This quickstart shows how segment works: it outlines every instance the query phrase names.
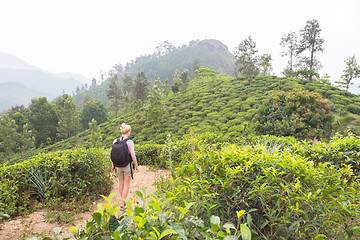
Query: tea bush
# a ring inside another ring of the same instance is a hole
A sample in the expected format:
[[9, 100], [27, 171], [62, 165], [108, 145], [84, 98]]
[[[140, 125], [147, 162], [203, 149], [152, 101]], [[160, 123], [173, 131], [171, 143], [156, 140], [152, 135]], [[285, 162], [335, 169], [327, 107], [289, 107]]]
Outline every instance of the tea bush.
[[[240, 221], [249, 225], [255, 235], [268, 239], [358, 239], [360, 235], [360, 218], [359, 207], [360, 197], [358, 193], [360, 189], [359, 183], [350, 166], [344, 166], [340, 168], [328, 162], [315, 162], [316, 156], [313, 157], [314, 161], [309, 161], [300, 152], [294, 151], [303, 143], [291, 138], [282, 138], [278, 140], [274, 137], [259, 139], [247, 145], [232, 145], [224, 143], [219, 144], [209, 141], [200, 141], [195, 137], [190, 143], [191, 151], [185, 152], [178, 164], [174, 164], [173, 178], [162, 184], [159, 192], [163, 192], [166, 197], [174, 197], [175, 207], [185, 202], [196, 202], [193, 207], [193, 212], [206, 221], [214, 214], [227, 221], [236, 222], [236, 211], [243, 210], [248, 211]], [[311, 149], [311, 144], [305, 146]], [[217, 138], [209, 137], [212, 141]], [[336, 144], [341, 146], [341, 141]]]
[[[140, 204], [135, 204], [135, 199], [130, 201], [126, 199], [127, 210], [119, 213], [119, 218], [114, 217], [119, 211], [118, 204], [112, 205], [111, 202], [116, 193], [112, 193], [109, 197], [102, 196], [107, 202], [106, 204], [98, 203], [98, 210], [93, 212], [91, 221], [87, 222], [85, 228], [81, 228], [77, 226], [70, 229], [74, 234], [75, 239], [112, 239], [116, 240], [139, 239], [203, 239], [232, 240], [236, 239], [251, 240], [251, 232], [246, 224], [241, 224], [235, 225], [231, 223], [225, 223], [221, 222], [219, 217], [215, 216], [210, 217], [209, 227], [205, 227], [202, 219], [192, 215], [190, 209], [194, 203], [185, 203], [181, 206], [172, 209], [171, 203], [173, 198], [162, 199], [152, 195], [146, 195], [145, 188], [140, 191], [136, 191], [136, 195], [140, 198]], [[58, 236], [61, 232], [61, 228], [54, 228], [54, 238], [46, 237], [36, 237], [28, 238], [28, 240], [59, 240]], [[244, 210], [237, 213], [239, 219], [244, 214]], [[64, 240], [68, 240], [70, 238], [64, 238]]]
[[111, 164], [106, 151], [97, 149], [79, 149], [61, 151], [45, 154], [39, 154], [23, 162], [9, 166], [4, 166], [0, 168], [0, 202], [4, 205], [5, 213], [13, 217], [18, 215], [27, 213], [35, 208], [37, 200], [45, 205], [48, 203], [51, 205], [55, 203], [70, 201], [75, 202], [88, 202], [96, 198], [98, 193], [102, 193], [106, 194], [110, 191], [112, 183], [109, 175]]
[[328, 142], [319, 142], [315, 144], [305, 143], [298, 145], [297, 149], [294, 149], [297, 153], [317, 163], [323, 163], [328, 162], [334, 165], [339, 168], [342, 167], [351, 166], [355, 174], [359, 176], [360, 170], [360, 137], [350, 134], [347, 136], [340, 136], [338, 135], [334, 137]]
[[280, 136], [293, 136], [301, 139], [324, 138], [328, 136], [327, 130], [329, 127], [333, 118], [331, 110], [332, 106], [323, 99], [320, 94], [306, 90], [300, 90], [296, 89], [290, 92], [278, 92], [271, 95], [263, 104], [256, 117], [256, 131], [261, 134], [268, 134]]

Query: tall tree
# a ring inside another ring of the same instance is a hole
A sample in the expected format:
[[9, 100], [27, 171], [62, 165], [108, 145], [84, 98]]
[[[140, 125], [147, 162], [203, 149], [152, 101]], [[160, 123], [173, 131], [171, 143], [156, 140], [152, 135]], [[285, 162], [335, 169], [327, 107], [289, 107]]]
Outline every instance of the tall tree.
[[100, 132], [100, 128], [98, 125], [96, 120], [92, 119], [90, 123], [89, 121], [89, 125], [90, 135], [89, 140], [87, 144], [90, 147], [97, 147], [101, 146], [101, 144], [103, 140]]
[[271, 65], [272, 58], [270, 54], [264, 54], [260, 56], [259, 62], [260, 72], [265, 76], [267, 76], [271, 74], [272, 68], [272, 63]]
[[35, 139], [29, 124], [29, 109], [24, 107], [23, 105], [19, 106], [12, 107], [11, 111], [8, 112], [4, 115], [9, 115], [12, 120], [14, 120], [17, 127], [16, 131], [22, 136], [16, 140], [18, 145], [18, 150], [19, 152], [23, 152], [33, 147], [34, 147]]
[[310, 71], [309, 80], [311, 81], [314, 75], [316, 75], [310, 72], [315, 70], [316, 62], [316, 60], [314, 54], [317, 52], [323, 52], [324, 50], [324, 39], [321, 38], [320, 35], [321, 30], [318, 21], [315, 19], [306, 22], [306, 27], [305, 25], [304, 29], [300, 30], [301, 34], [301, 37], [298, 49], [297, 54], [303, 53], [307, 49], [310, 53], [310, 57], [304, 58], [303, 62], [305, 62], [307, 66]]
[[234, 54], [237, 59], [236, 63], [237, 71], [239, 74], [245, 76], [249, 78], [249, 82], [251, 83], [253, 78], [259, 74], [258, 61], [258, 57], [257, 55], [258, 51], [256, 48], [256, 42], [252, 40], [252, 39], [250, 35], [248, 38], [242, 41], [236, 49]]
[[156, 47], [157, 53], [158, 55], [163, 56], [169, 53], [176, 48], [169, 42], [165, 41], [162, 43], [157, 45], [159, 46]]
[[144, 71], [142, 71], [137, 74], [137, 75], [134, 83], [132, 95], [133, 95], [134, 102], [137, 102], [139, 99], [143, 104], [146, 99], [148, 95], [149, 89], [149, 83]]
[[89, 125], [90, 124], [88, 123], [92, 121], [92, 119], [96, 120], [98, 124], [99, 124], [103, 123], [107, 121], [107, 113], [104, 105], [98, 100], [91, 100], [86, 102], [83, 106], [81, 110], [81, 114], [80, 121], [83, 128], [84, 129], [88, 129]]
[[346, 63], [346, 67], [343, 71], [344, 74], [339, 78], [341, 79], [340, 81], [336, 81], [340, 86], [341, 87], [347, 91], [350, 88], [348, 87], [354, 83], [352, 82], [354, 78], [360, 78], [360, 67], [354, 55], [353, 57], [349, 57], [345, 62]]
[[190, 79], [188, 76], [188, 70], [186, 69], [180, 74], [179, 78], [181, 82], [181, 84], [183, 91], [187, 91], [185, 90], [187, 89]]
[[53, 104], [49, 103], [45, 97], [36, 98], [32, 99], [29, 105], [29, 109], [30, 111], [29, 116], [29, 120], [34, 133], [36, 142], [35, 141], [35, 146], [38, 147], [41, 145], [47, 145], [55, 142], [56, 138], [57, 131], [58, 125], [58, 117], [57, 113]]
[[126, 73], [125, 74], [123, 80], [123, 93], [125, 94], [126, 92], [130, 94], [130, 92], [131, 92], [133, 88], [134, 82], [130, 75]]
[[294, 77], [294, 72], [293, 65], [294, 67], [294, 62], [297, 56], [298, 46], [298, 39], [295, 32], [291, 32], [287, 34], [284, 34], [282, 38], [281, 39], [280, 45], [286, 49], [280, 54], [283, 56], [289, 56], [288, 65], [284, 70], [283, 74], [287, 77]]
[[146, 116], [149, 122], [153, 123], [156, 130], [157, 126], [157, 124], [160, 120], [165, 112], [164, 107], [163, 100], [163, 96], [161, 88], [161, 84], [160, 79], [157, 79], [154, 83], [145, 105], [145, 110]]
[[195, 59], [192, 66], [192, 72], [193, 78], [196, 78], [198, 75], [198, 70], [200, 69], [201, 65], [201, 63], [199, 59]]
[[107, 96], [109, 100], [110, 104], [110, 108], [114, 111], [115, 115], [115, 119], [121, 106], [121, 101], [123, 96], [121, 88], [121, 84], [118, 78], [118, 75], [115, 75], [111, 80], [108, 88], [106, 92], [107, 92]]
[[124, 66], [121, 64], [116, 64], [112, 67], [116, 70], [117, 74], [122, 74], [124, 70]]
[[58, 135], [60, 139], [64, 139], [69, 138], [76, 134], [79, 131], [80, 127], [80, 114], [76, 107], [76, 105], [71, 96], [67, 94], [63, 94], [55, 100], [54, 104], [55, 104], [59, 119], [59, 122], [57, 130], [58, 130]]
[[9, 114], [6, 114], [0, 118], [0, 155], [1, 159], [0, 163], [4, 161], [2, 159], [8, 157], [6, 156], [11, 156], [15, 153], [19, 151], [19, 145], [18, 143], [20, 139], [21, 141], [21, 133], [17, 132], [17, 128], [18, 128], [15, 122], [16, 121], [12, 119]]
[[96, 86], [97, 82], [98, 81], [94, 78], [92, 78], [92, 82], [90, 86], [90, 88], [92, 88]]

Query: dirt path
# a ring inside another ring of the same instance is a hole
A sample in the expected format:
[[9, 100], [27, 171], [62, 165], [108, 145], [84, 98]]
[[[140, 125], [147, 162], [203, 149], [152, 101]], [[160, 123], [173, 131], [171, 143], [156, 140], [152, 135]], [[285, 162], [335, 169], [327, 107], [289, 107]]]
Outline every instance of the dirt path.
[[[40, 235], [45, 234], [50, 237], [53, 236], [52, 232], [54, 228], [61, 227], [62, 231], [59, 237], [62, 238], [73, 236], [73, 233], [68, 229], [79, 224], [84, 227], [84, 220], [90, 220], [93, 211], [97, 210], [97, 204], [104, 201], [100, 200], [93, 203], [92, 211], [81, 213], [76, 215], [74, 224], [68, 225], [60, 225], [56, 223], [50, 223], [46, 221], [46, 210], [34, 212], [25, 217], [19, 217], [11, 221], [0, 224], [0, 240], [27, 239], [25, 238], [36, 234]], [[150, 171], [147, 166], [139, 166], [139, 172], [134, 175], [134, 179], [131, 181], [128, 199], [132, 199], [137, 198], [135, 191], [139, 190], [143, 187], [145, 187], [147, 193], [153, 193], [156, 191], [156, 187], [152, 185], [159, 178], [167, 176], [169, 172], [164, 170]], [[112, 203], [116, 203], [120, 202], [120, 196], [118, 192], [118, 182], [116, 178], [112, 191], [117, 193]]]

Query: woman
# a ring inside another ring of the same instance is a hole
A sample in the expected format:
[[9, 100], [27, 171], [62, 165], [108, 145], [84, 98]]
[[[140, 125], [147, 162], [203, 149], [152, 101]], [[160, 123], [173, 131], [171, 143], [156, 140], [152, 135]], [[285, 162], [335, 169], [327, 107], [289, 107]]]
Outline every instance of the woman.
[[[124, 210], [126, 206], [125, 203], [124, 199], [126, 199], [127, 195], [128, 195], [131, 177], [131, 169], [129, 165], [128, 165], [124, 167], [114, 167], [114, 162], [112, 165], [112, 171], [115, 172], [115, 169], [119, 180], [119, 192], [122, 199], [121, 200], [120, 210]], [[127, 140], [126, 143], [128, 147], [128, 150], [135, 165], [135, 172], [139, 171], [137, 160], [135, 154], [134, 148], [134, 144], [132, 140]], [[130, 126], [123, 123], [120, 128], [121, 130], [122, 135], [120, 139], [120, 140], [124, 140], [128, 138], [130, 136], [131, 132], [131, 128]], [[116, 138], [113, 143], [114, 144], [117, 140]]]

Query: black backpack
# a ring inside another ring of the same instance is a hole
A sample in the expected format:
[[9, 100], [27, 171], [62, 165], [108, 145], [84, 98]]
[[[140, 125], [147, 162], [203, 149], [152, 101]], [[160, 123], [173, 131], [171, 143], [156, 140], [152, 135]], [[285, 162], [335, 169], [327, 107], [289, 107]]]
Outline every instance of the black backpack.
[[121, 138], [117, 138], [115, 142], [112, 146], [111, 155], [111, 159], [115, 167], [124, 167], [128, 165], [130, 162], [130, 169], [131, 167], [132, 159], [130, 154], [129, 153], [127, 143], [126, 143], [128, 139], [122, 140], [119, 139]]

